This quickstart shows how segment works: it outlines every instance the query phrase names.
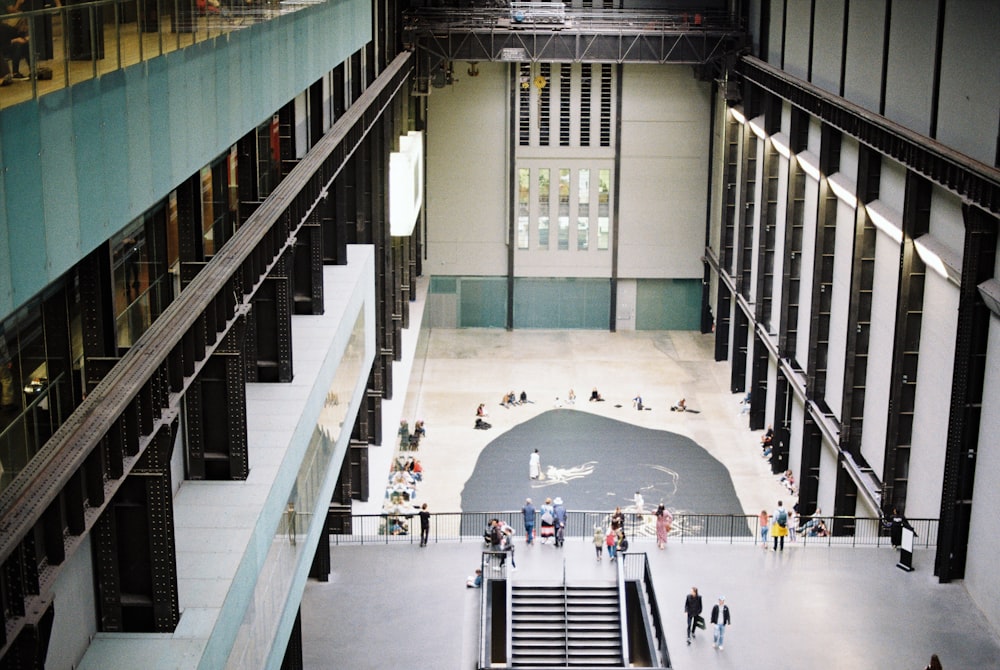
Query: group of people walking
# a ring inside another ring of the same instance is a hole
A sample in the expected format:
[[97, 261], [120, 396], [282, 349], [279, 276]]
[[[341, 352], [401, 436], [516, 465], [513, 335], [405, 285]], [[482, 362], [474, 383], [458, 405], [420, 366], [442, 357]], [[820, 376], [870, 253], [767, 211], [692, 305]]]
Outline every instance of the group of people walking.
[[[684, 610], [687, 619], [686, 628], [686, 641], [689, 646], [696, 637], [696, 630], [705, 628], [705, 621], [701, 615], [703, 610], [702, 598], [697, 587], [693, 587], [685, 599]], [[713, 627], [713, 647], [723, 651], [725, 628], [731, 624], [731, 617], [729, 608], [725, 601], [725, 597], [720, 595], [717, 602], [711, 610], [710, 621]]]

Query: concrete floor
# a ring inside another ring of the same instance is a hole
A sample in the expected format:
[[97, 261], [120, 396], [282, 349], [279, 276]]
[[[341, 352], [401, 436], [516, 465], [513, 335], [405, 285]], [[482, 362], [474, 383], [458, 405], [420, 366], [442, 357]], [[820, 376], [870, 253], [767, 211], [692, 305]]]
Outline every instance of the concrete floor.
[[[419, 496], [433, 512], [459, 512], [460, 494], [482, 448], [503, 431], [550, 408], [573, 388], [579, 398], [574, 408], [653, 428], [689, 435], [729, 468], [744, 514], [772, 508], [788, 495], [759, 456], [758, 439], [739, 412], [740, 395], [729, 393], [729, 366], [714, 361], [712, 336], [689, 332], [639, 332], [444, 330], [419, 330], [419, 316], [404, 337], [404, 361], [393, 370], [398, 390], [384, 408], [385, 435], [392, 435], [400, 417], [426, 420], [428, 433], [418, 453], [426, 472]], [[893, 550], [789, 546], [779, 554], [747, 546], [673, 544], [661, 552], [651, 542], [638, 541], [632, 549], [649, 554], [674, 668], [923, 668], [932, 653], [938, 652], [946, 670], [1000, 667], [1000, 636], [989, 628], [960, 583], [941, 586], [932, 575], [933, 551], [916, 552], [914, 573], [900, 571]], [[306, 668], [475, 668], [478, 638], [478, 592], [464, 588], [465, 577], [480, 563], [478, 543], [443, 543], [423, 549], [411, 545], [334, 547], [330, 582], [309, 582], [301, 604]], [[576, 538], [560, 551], [550, 546], [518, 547], [516, 580], [552, 579], [566, 569], [581, 580], [609, 578], [609, 563], [596, 564], [590, 542]], [[700, 587], [707, 610], [724, 593], [733, 615], [724, 653], [713, 650], [708, 636], [690, 647], [684, 644], [682, 601], [692, 585]], [[369, 450], [373, 481], [380, 485], [392, 456], [391, 446]], [[534, 403], [506, 410], [498, 405], [503, 393], [526, 391]], [[475, 407], [486, 402], [493, 430], [472, 430]], [[701, 413], [672, 413], [668, 407], [681, 397]], [[355, 513], [377, 513], [382, 499], [376, 493], [371, 503], [355, 505]], [[639, 391], [652, 412], [631, 410], [631, 398]], [[594, 385], [606, 397], [604, 404], [585, 401]], [[512, 490], [510, 509], [519, 508], [525, 493]], [[526, 457], [510, 466], [527, 471]]]

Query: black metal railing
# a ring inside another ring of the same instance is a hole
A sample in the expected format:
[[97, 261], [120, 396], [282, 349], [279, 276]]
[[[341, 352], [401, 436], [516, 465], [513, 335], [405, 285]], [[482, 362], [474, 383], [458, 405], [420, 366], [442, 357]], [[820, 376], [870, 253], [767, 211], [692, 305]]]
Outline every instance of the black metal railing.
[[[760, 542], [760, 527], [757, 515], [725, 514], [699, 514], [676, 512], [668, 543], [692, 544], [697, 543], [754, 544]], [[797, 543], [806, 546], [882, 547], [890, 545], [890, 534], [884, 519], [869, 517], [819, 516], [827, 529], [839, 529], [835, 535], [831, 530], [824, 535], [810, 534], [816, 526], [801, 532], [791, 528]], [[521, 511], [461, 512], [431, 514], [429, 541], [436, 543], [449, 542], [477, 542], [488, 546], [487, 521], [496, 517], [515, 529], [515, 538], [525, 538], [523, 518]], [[331, 543], [335, 545], [370, 544], [411, 544], [419, 541], [414, 509], [413, 514], [351, 515], [350, 533], [331, 532]], [[611, 511], [568, 511], [565, 533], [566, 540], [592, 541], [594, 526], [607, 527], [610, 523]], [[655, 517], [651, 514], [627, 513], [625, 520], [625, 531], [630, 543], [655, 542]], [[938, 519], [908, 519], [916, 533], [915, 549], [936, 547]], [[804, 524], [810, 519], [803, 518], [799, 521]]]

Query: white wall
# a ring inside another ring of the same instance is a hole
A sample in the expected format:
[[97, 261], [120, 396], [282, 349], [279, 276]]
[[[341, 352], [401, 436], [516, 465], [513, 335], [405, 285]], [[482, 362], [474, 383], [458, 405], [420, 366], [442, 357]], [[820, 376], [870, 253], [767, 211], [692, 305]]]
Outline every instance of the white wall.
[[935, 186], [932, 191], [931, 208], [929, 218], [929, 233], [949, 250], [958, 258], [963, 257], [964, 249], [965, 225], [962, 210], [962, 203], [957, 197], [940, 187]]
[[[996, 558], [1000, 542], [1000, 517], [996, 513], [1000, 506], [1000, 441], [996, 437], [1000, 432], [1000, 364], [987, 365], [983, 392], [984, 404], [980, 425], [973, 507], [971, 513], [969, 541], [965, 577], [967, 591], [995, 628], [1000, 626], [1000, 582], [996, 575]], [[988, 361], [1000, 361], [1000, 319], [994, 314], [990, 320], [989, 338], [987, 351]]]
[[928, 84], [929, 73], [933, 73], [937, 17], [937, 0], [907, 0], [904, 6], [894, 2], [891, 19], [886, 84], [885, 116], [917, 132], [927, 134], [929, 130], [931, 107], [931, 88]]
[[946, 144], [988, 165], [994, 165], [1000, 112], [1000, 51], [995, 47], [1000, 34], [1000, 11], [995, 0], [963, 0], [948, 2], [946, 11], [941, 77], [937, 140]]
[[883, 29], [885, 13], [885, 0], [866, 0], [862, 2], [851, 2], [848, 18], [848, 27], [845, 71], [844, 98], [878, 112], [879, 106], [882, 52], [883, 44]]
[[[837, 205], [834, 266], [828, 341], [826, 389], [823, 397], [833, 414], [842, 418], [842, 411], [847, 335], [847, 328], [851, 309], [852, 289], [851, 285], [855, 228], [855, 210], [851, 204], [839, 199]], [[846, 179], [841, 178], [840, 182], [845, 183]]]
[[[765, 151], [765, 141], [751, 130], [750, 141], [756, 144], [755, 151], [756, 159], [753, 166], [756, 190], [752, 212], [750, 239], [753, 259], [760, 258], [761, 226], [761, 218], [763, 202], [766, 197], [766, 187], [764, 175]], [[762, 269], [759, 263], [753, 263], [750, 268], [750, 285], [743, 288], [748, 289], [749, 301], [753, 303], [758, 300], [758, 276]], [[742, 253], [737, 247], [736, 254]], [[741, 213], [746, 212], [745, 206]]]
[[72, 554], [61, 571], [52, 590], [55, 594], [53, 627], [45, 667], [55, 669], [76, 667], [86, 651], [90, 641], [97, 631], [95, 591], [90, 534], [86, 534], [82, 539], [80, 547]]
[[[817, 494], [817, 503], [828, 515], [833, 513], [836, 494], [836, 485], [839, 473], [839, 466], [836, 449], [827, 442], [825, 437], [822, 441], [820, 456], [820, 476]], [[800, 485], [807, 473], [801, 473], [799, 477]]]
[[815, 258], [816, 226], [818, 195], [818, 181], [807, 175], [804, 194], [803, 243], [797, 333], [795, 357], [798, 363], [805, 369], [808, 363], [809, 343], [809, 337], [811, 325], [812, 285], [811, 280]]
[[783, 290], [783, 275], [785, 271], [786, 255], [784, 251], [784, 245], [787, 227], [788, 186], [789, 160], [780, 154], [776, 154], [776, 159], [779, 163], [778, 170], [778, 186], [775, 222], [775, 251], [773, 261], [773, 285], [771, 291], [772, 299], [770, 321], [772, 332], [778, 332], [778, 326], [780, 322]]
[[[895, 320], [899, 279], [900, 243], [881, 230], [877, 231], [876, 237], [871, 317], [865, 390], [864, 417], [861, 447], [862, 455], [879, 478], [883, 479], [890, 388], [895, 335]], [[896, 225], [901, 225], [901, 221], [897, 220]]]
[[444, 275], [505, 275], [507, 271], [508, 193], [507, 158], [508, 141], [507, 124], [509, 103], [507, 65], [500, 63], [480, 63], [478, 77], [461, 77], [457, 83], [440, 89], [433, 89], [428, 101], [429, 107], [427, 137], [427, 232], [425, 273]]
[[710, 85], [694, 79], [688, 66], [631, 65], [624, 68], [621, 140], [621, 180], [619, 238], [619, 276], [635, 278], [701, 278], [703, 273], [701, 259], [704, 247], [707, 198], [708, 160], [707, 151], [710, 128]]
[[[784, 56], [785, 70], [791, 74], [803, 79], [809, 78], [807, 70], [810, 32], [811, 10], [812, 0], [787, 0], [786, 7]], [[777, 3], [772, 3], [772, 12]], [[781, 62], [775, 62], [776, 66]]]
[[926, 278], [918, 366], [906, 512], [909, 517], [937, 517], [940, 513], [941, 492], [953, 374], [959, 295], [957, 287], [929, 269]]
[[843, 30], [844, 0], [825, 0], [815, 3], [815, 26], [813, 48], [812, 83], [834, 93], [839, 93], [841, 56]]

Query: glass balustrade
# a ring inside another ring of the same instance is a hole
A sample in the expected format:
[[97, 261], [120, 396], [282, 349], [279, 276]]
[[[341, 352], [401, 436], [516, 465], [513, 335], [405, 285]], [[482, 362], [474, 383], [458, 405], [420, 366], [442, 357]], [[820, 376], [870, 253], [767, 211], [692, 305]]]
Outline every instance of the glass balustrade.
[[38, 10], [2, 15], [0, 21], [21, 31], [28, 41], [27, 45], [15, 45], [13, 51], [4, 45], [6, 58], [12, 61], [16, 51], [21, 57], [17, 70], [9, 79], [0, 80], [0, 108], [8, 107], [207, 40], [325, 1], [317, 0], [102, 0], [61, 4], [56, 0], [57, 5]]

